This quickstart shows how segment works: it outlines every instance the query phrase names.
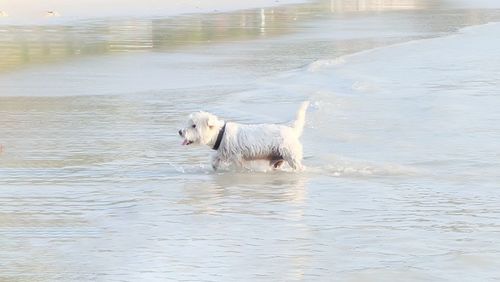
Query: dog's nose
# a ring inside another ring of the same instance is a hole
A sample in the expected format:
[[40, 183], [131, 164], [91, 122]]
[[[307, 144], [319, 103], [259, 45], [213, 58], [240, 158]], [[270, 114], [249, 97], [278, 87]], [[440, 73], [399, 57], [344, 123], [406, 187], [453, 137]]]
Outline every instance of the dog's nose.
[[179, 130], [178, 132], [181, 137], [182, 135], [182, 130]]

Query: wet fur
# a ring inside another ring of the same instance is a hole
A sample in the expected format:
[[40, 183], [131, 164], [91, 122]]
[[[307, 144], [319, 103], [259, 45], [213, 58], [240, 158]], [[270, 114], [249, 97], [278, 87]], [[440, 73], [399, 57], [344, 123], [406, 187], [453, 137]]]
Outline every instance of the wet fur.
[[199, 112], [191, 114], [186, 128], [179, 130], [179, 134], [185, 138], [185, 144], [203, 144], [213, 147], [216, 141], [218, 134], [222, 127], [226, 124], [225, 132], [219, 147], [212, 159], [212, 167], [216, 170], [222, 167], [233, 165], [240, 167], [244, 167], [245, 162], [259, 160], [264, 160], [269, 162], [269, 166], [275, 169], [280, 168], [284, 162], [288, 163], [292, 169], [297, 170], [303, 169], [302, 161], [303, 155], [302, 145], [299, 139], [302, 133], [305, 121], [305, 115], [309, 102], [303, 102], [297, 114], [297, 117], [291, 126], [274, 124], [241, 124], [233, 122], [225, 122], [214, 115], [206, 112]]

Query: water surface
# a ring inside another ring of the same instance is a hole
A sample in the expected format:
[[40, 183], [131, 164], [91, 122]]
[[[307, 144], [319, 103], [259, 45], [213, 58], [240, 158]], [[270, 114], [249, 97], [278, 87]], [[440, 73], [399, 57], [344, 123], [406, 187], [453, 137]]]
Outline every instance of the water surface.
[[[498, 24], [484, 24], [500, 20], [500, 11], [491, 6], [460, 5], [446, 1], [326, 1], [275, 8], [173, 18], [100, 19], [57, 26], [2, 26], [0, 41], [0, 238], [0, 280], [15, 281], [242, 281], [333, 281], [442, 280], [486, 281], [500, 278], [498, 236], [500, 232], [498, 139], [500, 132], [496, 89], [500, 81]], [[284, 122], [292, 119], [301, 100], [312, 100], [304, 135], [306, 172], [211, 172], [208, 148], [183, 147], [176, 133], [190, 112], [203, 109], [238, 122]]]

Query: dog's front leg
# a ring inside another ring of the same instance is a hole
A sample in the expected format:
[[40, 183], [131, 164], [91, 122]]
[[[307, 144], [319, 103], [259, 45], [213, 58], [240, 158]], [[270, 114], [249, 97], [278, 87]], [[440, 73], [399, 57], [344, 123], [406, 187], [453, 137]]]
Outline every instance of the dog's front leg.
[[216, 171], [220, 168], [222, 160], [221, 159], [218, 155], [215, 155], [212, 159], [212, 167], [214, 171]]
[[233, 161], [234, 166], [238, 169], [242, 169], [245, 168], [245, 163], [244, 159], [240, 156], [236, 158]]

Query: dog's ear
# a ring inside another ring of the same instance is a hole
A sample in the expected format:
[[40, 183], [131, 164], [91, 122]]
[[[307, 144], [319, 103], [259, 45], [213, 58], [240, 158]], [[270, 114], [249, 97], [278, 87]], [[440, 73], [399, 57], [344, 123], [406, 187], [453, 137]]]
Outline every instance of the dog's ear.
[[217, 117], [216, 117], [212, 115], [210, 115], [207, 119], [207, 126], [211, 129], [215, 126], [217, 125], [217, 121], [218, 121]]

